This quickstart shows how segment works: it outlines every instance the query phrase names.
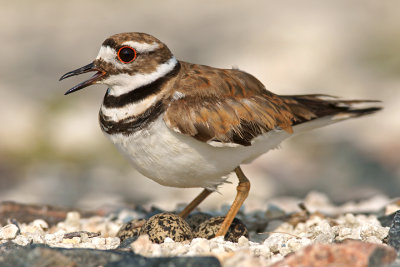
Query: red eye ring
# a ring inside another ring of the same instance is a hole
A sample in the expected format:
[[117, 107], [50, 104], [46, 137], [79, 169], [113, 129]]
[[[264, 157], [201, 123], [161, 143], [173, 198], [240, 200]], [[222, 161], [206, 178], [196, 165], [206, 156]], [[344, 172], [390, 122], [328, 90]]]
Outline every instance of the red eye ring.
[[119, 61], [126, 64], [131, 62], [135, 60], [137, 55], [136, 50], [129, 46], [122, 46], [118, 51], [117, 56]]

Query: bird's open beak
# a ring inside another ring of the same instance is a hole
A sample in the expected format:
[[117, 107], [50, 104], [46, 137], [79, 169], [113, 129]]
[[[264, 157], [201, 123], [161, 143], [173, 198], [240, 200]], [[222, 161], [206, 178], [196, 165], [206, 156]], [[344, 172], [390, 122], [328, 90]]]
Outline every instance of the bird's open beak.
[[66, 78], [77, 75], [93, 71], [98, 71], [91, 78], [79, 84], [68, 90], [65, 94], [66, 95], [84, 88], [91, 85], [100, 80], [106, 75], [106, 72], [95, 67], [94, 64], [95, 63], [91, 63], [87, 65], [72, 71], [65, 74], [59, 79], [60, 81]]

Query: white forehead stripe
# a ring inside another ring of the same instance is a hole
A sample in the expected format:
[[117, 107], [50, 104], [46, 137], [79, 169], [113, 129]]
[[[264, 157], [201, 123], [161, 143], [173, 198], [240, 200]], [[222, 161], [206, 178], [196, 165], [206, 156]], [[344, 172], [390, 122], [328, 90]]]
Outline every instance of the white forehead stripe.
[[96, 58], [97, 59], [101, 59], [106, 62], [109, 63], [113, 64], [116, 68], [121, 69], [128, 68], [130, 67], [126, 64], [124, 64], [115, 59], [117, 58], [117, 52], [112, 48], [108, 46], [101, 46], [100, 50]]
[[100, 59], [101, 58], [105, 61], [109, 62], [111, 58], [112, 59], [115, 59], [116, 55], [116, 51], [112, 48], [108, 46], [101, 46], [101, 47], [97, 56], [96, 59]]
[[143, 43], [132, 41], [127, 41], [121, 44], [124, 45], [122, 46], [126, 45], [131, 47], [135, 49], [136, 49], [136, 51], [140, 53], [143, 52], [150, 52], [155, 50], [159, 48], [160, 47], [159, 44], [154, 42], [150, 44], [148, 43]]

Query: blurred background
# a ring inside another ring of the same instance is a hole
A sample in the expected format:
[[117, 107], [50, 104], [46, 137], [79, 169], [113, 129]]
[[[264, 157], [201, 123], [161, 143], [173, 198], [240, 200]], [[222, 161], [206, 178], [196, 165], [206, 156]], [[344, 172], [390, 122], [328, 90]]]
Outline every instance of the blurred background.
[[[103, 40], [115, 33], [133, 31], [150, 33], [166, 43], [178, 59], [223, 68], [237, 67], [254, 75], [264, 83], [269, 90], [279, 94], [319, 93], [361, 99], [375, 99], [383, 101], [384, 110], [375, 115], [340, 123], [284, 141], [280, 150], [272, 151], [243, 168], [252, 181], [252, 191], [246, 203], [249, 208], [263, 208], [268, 199], [281, 196], [304, 197], [309, 191], [321, 191], [338, 203], [381, 195], [396, 198], [400, 189], [400, 34], [400, 1], [301, 1], [143, 1], [0, 1], [0, 32], [1, 37], [0, 64], [0, 200], [11, 200], [27, 203], [41, 203], [93, 209], [103, 205], [154, 204], [165, 209], [172, 209], [179, 203], [190, 201], [201, 189], [179, 189], [163, 187], [137, 173], [102, 133], [98, 125], [98, 112], [106, 87], [97, 85], [68, 96], [62, 95], [65, 91], [91, 75], [71, 78], [62, 82], [57, 82], [61, 75], [91, 62], [95, 57]], [[219, 208], [222, 203], [230, 203], [235, 195], [236, 178], [231, 177], [232, 183], [222, 187], [219, 194], [214, 194], [202, 204], [203, 208]]]

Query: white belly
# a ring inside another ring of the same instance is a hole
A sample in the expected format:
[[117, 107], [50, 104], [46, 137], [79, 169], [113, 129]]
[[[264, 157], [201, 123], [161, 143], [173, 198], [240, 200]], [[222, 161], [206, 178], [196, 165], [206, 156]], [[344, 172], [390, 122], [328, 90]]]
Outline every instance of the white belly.
[[281, 141], [290, 135], [283, 131], [273, 131], [261, 137], [256, 138], [252, 146], [221, 147], [217, 147], [196, 140], [192, 137], [183, 135], [170, 130], [165, 124], [161, 116], [147, 128], [137, 132], [129, 136], [124, 136], [120, 134], [110, 135], [106, 134], [112, 141], [131, 161], [136, 169], [141, 173], [151, 179], [165, 186], [180, 187], [201, 187], [215, 190], [218, 185], [222, 184], [225, 180], [224, 176], [226, 176], [242, 163], [251, 160], [273, 148], [277, 147]]

